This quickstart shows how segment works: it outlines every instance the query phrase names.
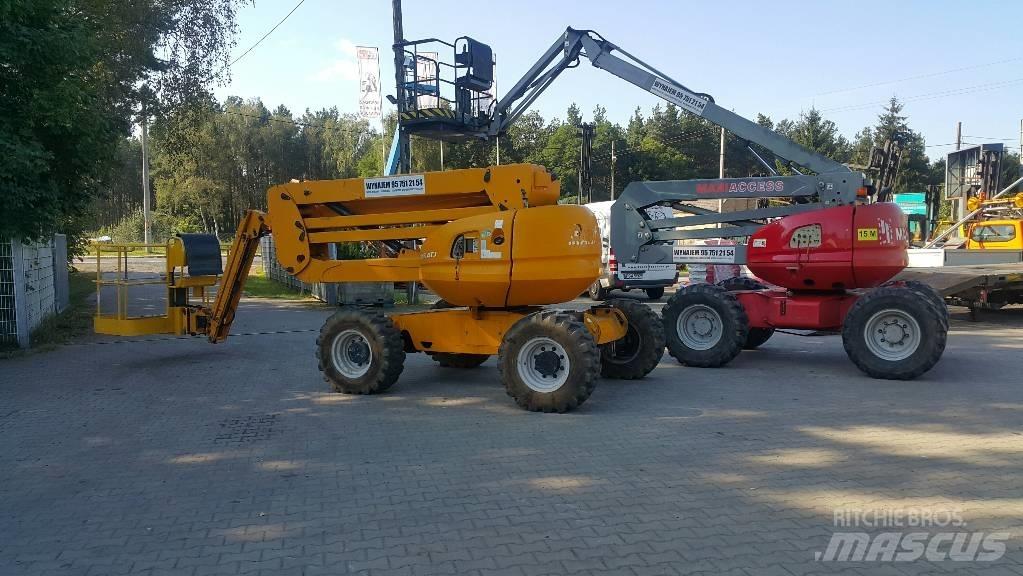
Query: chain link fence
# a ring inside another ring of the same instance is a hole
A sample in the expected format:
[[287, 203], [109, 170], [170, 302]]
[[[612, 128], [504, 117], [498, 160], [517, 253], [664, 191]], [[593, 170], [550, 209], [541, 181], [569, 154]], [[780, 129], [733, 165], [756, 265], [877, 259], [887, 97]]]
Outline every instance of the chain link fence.
[[46, 318], [67, 308], [69, 291], [67, 269], [66, 237], [62, 235], [55, 235], [53, 239], [45, 242], [24, 242], [18, 239], [0, 238], [0, 346], [8, 347], [12, 346], [29, 347], [31, 332]]
[[11, 239], [0, 237], [0, 346], [6, 347], [18, 345], [18, 337], [15, 298], [14, 270]]

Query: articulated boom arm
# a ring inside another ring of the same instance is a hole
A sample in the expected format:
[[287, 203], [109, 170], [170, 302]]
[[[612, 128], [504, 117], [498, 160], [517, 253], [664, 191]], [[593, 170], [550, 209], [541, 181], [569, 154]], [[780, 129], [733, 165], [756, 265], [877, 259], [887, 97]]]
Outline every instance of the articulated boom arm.
[[[505, 131], [564, 70], [578, 65], [580, 57], [586, 57], [595, 66], [710, 122], [727, 130], [746, 142], [747, 147], [772, 175], [768, 177], [630, 183], [612, 209], [612, 246], [620, 261], [635, 263], [663, 263], [672, 261], [670, 244], [676, 240], [749, 236], [763, 225], [763, 220], [827, 207], [851, 204], [870, 190], [870, 183], [865, 176], [832, 159], [807, 149], [786, 137], [717, 105], [710, 95], [693, 91], [591, 31], [568, 29], [496, 105], [488, 133], [492, 137]], [[738, 198], [752, 199], [783, 198], [796, 199], [789, 205], [720, 214], [685, 202], [699, 200], [720, 200]], [[643, 210], [654, 205], [668, 205], [694, 216], [652, 221]], [[752, 144], [759, 145], [786, 163], [796, 176], [779, 176], [771, 164], [753, 149]], [[724, 223], [724, 228], [690, 229]], [[806, 175], [796, 166], [806, 168], [815, 175]]]
[[[496, 105], [489, 132], [493, 136], [501, 133], [525, 111], [564, 70], [577, 66], [580, 56], [587, 58], [594, 66], [608, 72], [690, 112], [726, 129], [745, 141], [762, 146], [780, 158], [818, 173], [837, 172], [850, 172], [846, 166], [827, 157], [808, 150], [787, 138], [717, 105], [710, 95], [693, 91], [591, 31], [569, 28]], [[627, 59], [620, 58], [611, 52], [618, 52]]]
[[[290, 273], [306, 282], [359, 282], [374, 281], [403, 282], [419, 280], [422, 261], [418, 246], [420, 241], [450, 221], [523, 207], [556, 204], [559, 194], [558, 182], [541, 166], [518, 164], [376, 178], [295, 182], [272, 187], [268, 193], [268, 219], [273, 231], [278, 262]], [[380, 257], [355, 260], [338, 259], [331, 251], [331, 245], [352, 242], [380, 243], [383, 248]]]
[[236, 232], [233, 245], [228, 255], [224, 272], [219, 285], [217, 296], [208, 314], [207, 337], [211, 343], [223, 342], [228, 337], [249, 271], [256, 252], [259, 246], [259, 239], [269, 232], [264, 213], [251, 209], [245, 215]]

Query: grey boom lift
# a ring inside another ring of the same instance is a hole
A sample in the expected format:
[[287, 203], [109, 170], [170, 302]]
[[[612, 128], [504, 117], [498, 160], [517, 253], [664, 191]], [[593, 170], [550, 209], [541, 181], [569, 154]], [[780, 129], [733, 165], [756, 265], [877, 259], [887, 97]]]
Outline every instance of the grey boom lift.
[[[402, 127], [407, 133], [448, 140], [473, 138], [488, 139], [502, 135], [565, 70], [578, 66], [581, 58], [586, 58], [591, 64], [714, 124], [738, 136], [771, 176], [746, 178], [641, 182], [630, 183], [612, 209], [612, 242], [619, 261], [640, 264], [659, 264], [673, 261], [672, 249], [667, 243], [682, 239], [746, 237], [761, 227], [764, 220], [833, 206], [854, 204], [858, 191], [874, 192], [870, 181], [864, 173], [853, 172], [845, 165], [803, 147], [784, 136], [717, 105], [709, 94], [694, 91], [590, 30], [568, 29], [498, 101], [488, 100], [495, 72], [491, 48], [467, 36], [450, 44], [433, 38], [404, 42], [394, 47], [405, 52], [404, 111], [401, 116]], [[792, 204], [722, 214], [692, 205], [688, 201], [714, 199], [760, 199], [789, 198]], [[438, 42], [454, 50], [454, 65], [424, 57], [418, 47]], [[642, 209], [654, 205], [666, 205], [693, 216], [651, 221]], [[442, 103], [438, 96], [444, 83], [453, 84], [455, 96], [452, 106], [421, 107], [424, 95]], [[767, 149], [795, 175], [778, 175], [774, 164], [756, 152], [753, 143]], [[746, 247], [739, 245], [720, 263], [743, 263]], [[436, 72], [428, 79], [418, 77], [419, 67], [412, 63], [426, 61]], [[441, 69], [446, 67], [454, 71], [454, 81], [444, 81]], [[674, 263], [686, 263], [676, 255]], [[722, 228], [705, 228], [720, 223]]]

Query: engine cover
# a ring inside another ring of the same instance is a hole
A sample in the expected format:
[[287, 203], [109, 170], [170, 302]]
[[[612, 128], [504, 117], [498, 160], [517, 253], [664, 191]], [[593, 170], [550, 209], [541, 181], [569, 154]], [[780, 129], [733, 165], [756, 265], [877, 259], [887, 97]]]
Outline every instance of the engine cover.
[[447, 302], [460, 306], [506, 307], [562, 303], [579, 296], [599, 276], [601, 263], [601, 241], [595, 217], [586, 207], [571, 205], [553, 205], [509, 210], [459, 219], [439, 227], [425, 239], [421, 252], [420, 278], [423, 283]]
[[763, 227], [750, 237], [748, 249], [748, 267], [758, 277], [773, 284], [794, 290], [839, 290], [874, 287], [892, 278], [907, 265], [908, 236], [905, 216], [897, 205], [889, 202], [831, 208], [784, 217]]

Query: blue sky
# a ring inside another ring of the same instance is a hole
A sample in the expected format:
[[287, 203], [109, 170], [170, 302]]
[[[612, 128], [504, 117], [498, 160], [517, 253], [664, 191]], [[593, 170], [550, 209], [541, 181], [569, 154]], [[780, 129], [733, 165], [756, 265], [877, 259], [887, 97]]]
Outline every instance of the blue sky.
[[[848, 136], [876, 120], [881, 102], [894, 95], [904, 99], [911, 126], [924, 134], [932, 159], [952, 150], [955, 125], [961, 119], [968, 143], [1001, 139], [1017, 150], [1023, 107], [1023, 2], [1007, 1], [971, 6], [946, 1], [872, 1], [843, 2], [741, 1], [502, 1], [404, 0], [405, 39], [435, 37], [450, 40], [465, 34], [492, 45], [498, 61], [498, 91], [511, 86], [568, 26], [593, 30], [693, 89], [713, 95], [718, 104], [751, 118], [761, 111], [776, 120], [797, 117], [801, 110], [816, 106]], [[215, 90], [218, 96], [260, 97], [270, 108], [283, 103], [295, 113], [334, 105], [345, 112], [357, 111], [356, 45], [380, 47], [384, 94], [393, 94], [391, 1], [307, 0], [282, 26], [232, 68], [232, 82]], [[564, 117], [568, 104], [576, 102], [588, 118], [597, 103], [607, 108], [610, 120], [624, 123], [637, 105], [647, 110], [661, 100], [586, 63], [565, 73], [533, 106], [547, 117]], [[298, 0], [263, 0], [240, 10], [237, 55], [242, 54], [286, 14]]]

